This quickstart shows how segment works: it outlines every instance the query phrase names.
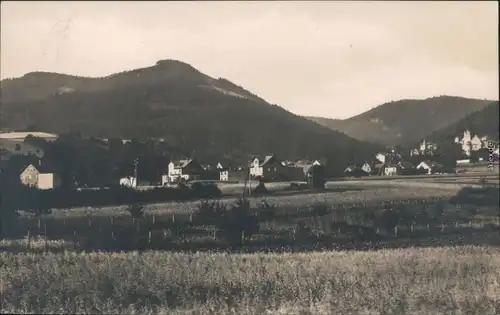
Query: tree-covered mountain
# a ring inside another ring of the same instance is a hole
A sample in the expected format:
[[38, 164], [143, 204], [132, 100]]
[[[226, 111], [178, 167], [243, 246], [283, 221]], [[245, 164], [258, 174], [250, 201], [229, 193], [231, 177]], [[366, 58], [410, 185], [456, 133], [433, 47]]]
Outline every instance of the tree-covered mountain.
[[32, 73], [19, 78], [1, 81], [2, 106], [0, 110], [0, 126], [16, 130], [31, 129], [61, 134], [71, 132], [87, 136], [128, 139], [162, 138], [173, 151], [195, 153], [199, 158], [245, 160], [250, 156], [273, 153], [282, 158], [321, 158], [327, 156], [341, 165], [353, 159], [361, 160], [369, 159], [379, 146], [353, 139], [340, 132], [333, 131], [269, 103], [227, 80], [211, 78], [187, 64], [172, 60], [164, 60], [151, 67], [124, 72], [101, 78], [86, 78], [50, 73]]
[[402, 145], [409, 145], [431, 133], [458, 121], [467, 115], [479, 111], [493, 101], [447, 96], [440, 96], [421, 100], [406, 100], [395, 101], [383, 104], [359, 115], [343, 120], [312, 117], [307, 118], [331, 129], [342, 132], [356, 139], [389, 146]]
[[499, 139], [499, 103], [498, 101], [492, 102], [481, 110], [466, 116], [457, 122], [443, 128], [432, 133], [426, 138], [436, 143], [450, 142], [457, 136], [463, 136], [464, 131], [468, 130], [474, 135], [478, 135], [479, 137], [486, 136], [488, 139], [498, 141]]

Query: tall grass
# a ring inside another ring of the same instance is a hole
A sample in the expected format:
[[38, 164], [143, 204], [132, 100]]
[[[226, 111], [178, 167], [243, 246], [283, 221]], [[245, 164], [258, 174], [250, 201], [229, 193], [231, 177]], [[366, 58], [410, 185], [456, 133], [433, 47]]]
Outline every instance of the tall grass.
[[332, 252], [300, 254], [179, 254], [158, 252], [109, 254], [104, 253], [84, 254], [71, 253], [38, 255], [28, 254], [0, 254], [1, 295], [0, 311], [20, 313], [64, 313], [219, 314], [452, 314], [497, 314], [500, 310], [500, 249], [484, 247], [452, 247], [437, 249], [382, 250], [377, 252]]

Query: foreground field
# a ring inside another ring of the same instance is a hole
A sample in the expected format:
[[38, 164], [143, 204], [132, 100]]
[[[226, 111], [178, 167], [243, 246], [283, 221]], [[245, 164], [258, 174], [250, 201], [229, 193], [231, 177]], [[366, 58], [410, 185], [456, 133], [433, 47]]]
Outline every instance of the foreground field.
[[301, 254], [181, 254], [155, 252], [120, 254], [79, 254], [73, 253], [40, 255], [26, 254], [0, 254], [1, 293], [1, 312], [71, 313], [212, 314], [446, 314], [497, 314], [500, 310], [500, 249], [491, 247], [451, 247], [438, 249], [383, 250], [376, 252], [333, 252]]

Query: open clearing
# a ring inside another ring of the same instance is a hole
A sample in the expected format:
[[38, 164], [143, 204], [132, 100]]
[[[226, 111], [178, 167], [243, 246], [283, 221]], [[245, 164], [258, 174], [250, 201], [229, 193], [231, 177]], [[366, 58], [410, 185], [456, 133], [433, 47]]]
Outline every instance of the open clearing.
[[163, 252], [127, 253], [109, 254], [105, 253], [85, 254], [70, 253], [52, 254], [0, 254], [1, 292], [0, 308], [3, 313], [29, 313], [188, 314], [452, 314], [497, 314], [500, 310], [500, 249], [492, 247], [468, 247], [384, 250], [373, 252], [337, 252], [281, 254], [179, 254]]

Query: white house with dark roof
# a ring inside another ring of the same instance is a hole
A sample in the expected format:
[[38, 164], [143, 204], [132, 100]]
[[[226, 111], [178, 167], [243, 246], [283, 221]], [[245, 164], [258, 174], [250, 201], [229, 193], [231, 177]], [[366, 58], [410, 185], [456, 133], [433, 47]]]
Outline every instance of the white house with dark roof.
[[199, 179], [201, 175], [205, 170], [197, 160], [193, 158], [189, 158], [191, 159], [187, 159], [176, 161], [171, 161], [168, 166], [168, 174], [163, 176], [162, 177], [162, 185], [169, 183], [174, 183], [181, 179], [187, 181]]
[[40, 163], [37, 165], [30, 164], [23, 169], [20, 174], [20, 180], [23, 185], [43, 190], [58, 188], [61, 184], [61, 180], [59, 176], [52, 171], [45, 167]]
[[229, 171], [227, 167], [223, 167], [221, 163], [219, 162], [216, 166], [216, 168], [219, 173], [219, 180], [222, 181], [228, 181], [229, 179]]
[[254, 157], [250, 162], [249, 169], [249, 173], [252, 178], [261, 177], [269, 179], [273, 179], [278, 176], [286, 174], [285, 170], [286, 168], [281, 161], [276, 158], [275, 155], [268, 155], [263, 158]]

